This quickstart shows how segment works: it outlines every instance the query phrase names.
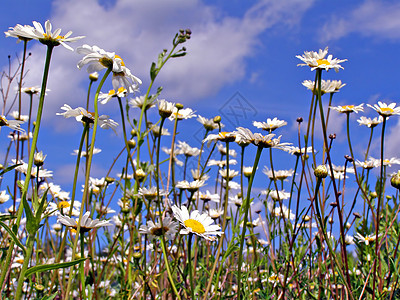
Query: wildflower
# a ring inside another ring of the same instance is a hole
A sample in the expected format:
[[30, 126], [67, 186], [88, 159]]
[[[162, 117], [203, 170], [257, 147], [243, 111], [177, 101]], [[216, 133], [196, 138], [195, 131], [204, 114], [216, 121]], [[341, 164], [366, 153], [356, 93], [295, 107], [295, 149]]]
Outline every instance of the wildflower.
[[231, 142], [235, 140], [235, 133], [233, 132], [220, 132], [217, 134], [209, 134], [203, 141], [203, 143], [208, 143], [207, 146], [209, 146], [211, 142], [221, 141], [222, 142]]
[[22, 25], [18, 24], [14, 27], [9, 27], [9, 31], [5, 32], [6, 37], [13, 37], [18, 38], [18, 43], [20, 40], [24, 40], [28, 41], [32, 39], [32, 38], [27, 37], [33, 35], [33, 31], [34, 29], [32, 26], [28, 25]]
[[274, 170], [274, 172], [271, 171], [273, 170], [269, 170], [267, 166], [263, 169], [263, 173], [268, 176], [268, 178], [272, 180], [275, 178], [279, 180], [285, 180], [289, 177], [293, 176], [294, 172], [295, 171], [291, 169], [289, 170]]
[[248, 167], [246, 167], [244, 166], [242, 171], [244, 176], [248, 178], [252, 175], [253, 169], [253, 167], [252, 166]]
[[204, 180], [196, 180], [189, 183], [188, 181], [184, 180], [176, 183], [176, 188], [177, 188], [190, 191], [190, 192], [194, 192], [196, 191], [205, 184]]
[[[222, 155], [226, 155], [226, 146], [222, 144], [218, 143], [217, 146], [217, 148], [220, 154]], [[237, 152], [233, 149], [230, 149], [229, 152], [229, 156], [235, 157], [237, 156]]]
[[314, 169], [314, 175], [318, 178], [326, 178], [328, 174], [328, 171], [326, 166], [324, 165], [320, 165]]
[[174, 107], [174, 108], [171, 115], [169, 116], [169, 120], [174, 121], [175, 119], [180, 120], [192, 118], [197, 116], [196, 115], [193, 110], [189, 108], [181, 109], [177, 110], [179, 109], [176, 107]]
[[18, 38], [33, 39], [37, 40], [46, 45], [51, 46], [56, 46], [61, 45], [68, 49], [73, 51], [74, 49], [65, 43], [67, 42], [74, 42], [83, 38], [85, 36], [71, 37], [72, 31], [67, 32], [64, 36], [60, 36], [61, 30], [59, 28], [52, 32], [52, 25], [48, 19], [45, 23], [45, 31], [41, 24], [35, 21], [33, 21], [34, 28], [27, 26], [18, 26], [17, 31], [15, 29], [11, 32], [9, 31], [10, 36], [17, 35]]
[[307, 155], [309, 154], [307, 153], [312, 153], [313, 151], [312, 147], [310, 146], [306, 148], [304, 147], [300, 149], [299, 147], [293, 146], [285, 146], [281, 149], [287, 152], [292, 155], [298, 156], [306, 154]]
[[[99, 148], [94, 147], [93, 151], [93, 155], [96, 154], [100, 153], [102, 150]], [[81, 156], [82, 157], [87, 157], [89, 153], [85, 153], [87, 152], [84, 150], [83, 151], [82, 149], [80, 157]], [[76, 150], [73, 150], [73, 153], [70, 154], [74, 155], [78, 155], [79, 151], [79, 150], [74, 149]]]
[[219, 194], [211, 194], [207, 189], [205, 193], [203, 192], [198, 191], [196, 195], [195, 193], [195, 197], [199, 197], [199, 199], [203, 200], [205, 202], [212, 201], [218, 203], [220, 202], [220, 198]]
[[[235, 177], [239, 175], [239, 172], [234, 170], [229, 170], [229, 180], [231, 180]], [[220, 168], [219, 173], [222, 177], [222, 179], [223, 177], [226, 181], [228, 173], [226, 169], [221, 169]]]
[[400, 113], [400, 107], [396, 107], [396, 103], [392, 103], [388, 105], [386, 103], [378, 101], [378, 104], [374, 104], [373, 106], [369, 104], [366, 104], [370, 107], [376, 111], [383, 117], [388, 117], [394, 115], [399, 115]]
[[[173, 160], [178, 166], [183, 166], [184, 164], [183, 162], [178, 159], [177, 159], [176, 155], [179, 155], [180, 153], [180, 151], [176, 149], [174, 149]], [[172, 152], [170, 148], [162, 147], [161, 150], [168, 155], [170, 155], [171, 157]]]
[[98, 214], [103, 215], [115, 213], [116, 211], [111, 208], [101, 204], [102, 203], [96, 203], [95, 208]]
[[108, 52], [96, 46], [92, 47], [86, 44], [82, 46], [77, 48], [77, 52], [85, 55], [82, 60], [79, 61], [77, 65], [80, 70], [84, 65], [88, 65], [87, 71], [90, 73], [101, 70], [105, 68], [111, 68], [112, 73], [113, 71], [112, 84], [114, 90], [118, 90], [121, 87], [125, 88], [130, 93], [134, 92], [138, 87], [142, 83], [140, 79], [133, 75], [129, 69], [125, 65], [121, 57], [117, 55], [113, 52]]
[[216, 219], [220, 217], [224, 213], [224, 209], [222, 208], [218, 208], [220, 209], [209, 209], [209, 213], [208, 211], [210, 217], [214, 219]]
[[273, 139], [273, 136], [274, 138], [275, 134], [269, 134], [265, 136], [262, 135], [258, 133], [255, 133], [254, 136], [253, 144], [259, 147], [266, 148], [281, 148], [284, 146], [290, 145], [290, 143], [280, 143], [281, 136], [280, 136], [277, 138]]
[[0, 127], [6, 126], [13, 130], [19, 131], [20, 132], [24, 132], [24, 131], [20, 126], [20, 125], [25, 122], [21, 120], [7, 120], [5, 116], [0, 115]]
[[[65, 117], [66, 118], [75, 117], [76, 121], [84, 123], [91, 124], [90, 125], [94, 123], [94, 113], [89, 112], [85, 109], [81, 107], [76, 107], [78, 108], [72, 109], [69, 105], [65, 104], [60, 108], [66, 112], [60, 113], [56, 113], [56, 115], [61, 115]], [[100, 127], [104, 129], [108, 129], [110, 128], [114, 130], [118, 125], [118, 123], [111, 119], [106, 115], [101, 115], [98, 119], [98, 123]]]
[[[341, 84], [343, 83], [339, 80], [340, 81], [334, 80], [321, 80], [321, 93], [322, 95], [326, 93], [334, 93], [338, 92], [341, 88], [345, 86], [347, 84]], [[314, 81], [308, 80], [306, 80], [302, 82], [303, 86], [307, 87], [309, 90], [313, 91], [314, 95], [316, 93], [318, 89], [318, 85], [316, 86]], [[316, 88], [316, 90], [313, 89]]]
[[206, 213], [201, 214], [198, 210], [194, 210], [189, 214], [188, 210], [184, 205], [180, 208], [175, 205], [172, 208], [175, 217], [181, 224], [184, 228], [179, 232], [182, 234], [186, 234], [193, 233], [208, 240], [212, 241], [216, 240], [215, 235], [222, 235], [223, 233], [222, 231], [218, 231], [221, 229], [219, 225], [210, 225], [214, 222], [210, 216]]
[[[212, 159], [208, 162], [207, 166], [219, 166], [221, 168], [225, 166], [226, 164], [226, 160], [216, 160]], [[233, 159], [230, 159], [229, 161], [229, 165], [236, 165], [237, 163], [237, 161]]]
[[178, 141], [178, 145], [177, 147], [179, 150], [179, 154], [183, 154], [187, 157], [198, 156], [201, 152], [201, 150], [199, 149], [194, 147], [190, 147], [186, 142]]
[[172, 240], [177, 232], [179, 224], [175, 222], [169, 217], [165, 217], [162, 221], [162, 225], [161, 227], [161, 222], [157, 222], [155, 223], [151, 220], [147, 222], [147, 225], [141, 225], [138, 233], [147, 234], [150, 239], [152, 240], [157, 237], [164, 235], [167, 240]]
[[6, 191], [4, 190], [0, 192], [0, 204], [2, 204], [6, 202], [10, 199], [10, 196], [6, 194]]
[[34, 165], [39, 167], [42, 166], [47, 155], [44, 155], [42, 151], [38, 152], [37, 151], [34, 155]]
[[276, 200], [274, 201], [283, 200], [289, 199], [290, 195], [290, 193], [288, 192], [283, 191], [285, 190], [280, 191], [272, 190], [267, 190], [260, 193], [263, 195], [267, 195], [271, 197], [271, 199]]
[[145, 98], [145, 96], [140, 96], [129, 100], [128, 104], [132, 107], [134, 108], [136, 107], [140, 109], [143, 107], [146, 98], [146, 102], [145, 110], [147, 110], [153, 107], [155, 107], [155, 104], [158, 98], [154, 97]]
[[24, 122], [27, 122], [29, 120], [29, 116], [27, 115], [23, 115], [21, 114], [17, 111], [12, 111], [11, 113], [12, 117], [16, 120], [20, 120]]
[[253, 134], [248, 128], [238, 127], [236, 132], [235, 133], [235, 142], [241, 146], [246, 146], [254, 141], [254, 136]]
[[[218, 123], [214, 122], [214, 119], [208, 119], [199, 115], [198, 116], [197, 121], [199, 121], [204, 127], [207, 131], [211, 131], [219, 128]], [[221, 126], [222, 128], [222, 123]]]
[[121, 98], [126, 96], [128, 91], [123, 87], [119, 87], [118, 90], [114, 90], [114, 89], [111, 90], [107, 93], [100, 93], [98, 97], [98, 101], [102, 104], [106, 104], [107, 103], [113, 98]]
[[361, 104], [357, 106], [351, 105], [340, 106], [334, 107], [330, 106], [330, 108], [340, 113], [349, 113], [353, 112], [358, 113], [359, 111], [363, 111], [363, 105], [365, 104]]
[[[31, 171], [31, 177], [40, 177], [38, 178], [52, 177], [53, 175], [53, 173], [54, 172], [43, 169], [32, 168]], [[23, 164], [18, 166], [14, 169], [17, 170], [19, 172], [24, 173], [25, 175], [27, 174], [28, 164], [23, 162], [24, 161], [20, 160], [18, 162], [14, 159], [12, 159], [12, 162], [15, 164]]]
[[[356, 235], [354, 237], [357, 241], [366, 243], [365, 244], [365, 245], [369, 245], [370, 243], [375, 241], [376, 237], [376, 234], [372, 234], [367, 236], [364, 236], [359, 233], [356, 233]], [[377, 236], [379, 237], [382, 235], [380, 234]]]
[[170, 117], [175, 107], [175, 103], [169, 102], [163, 99], [157, 101], [159, 111], [159, 115], [164, 118], [166, 118]]
[[[142, 196], [149, 201], [154, 200], [157, 198], [157, 188], [153, 186], [154, 187], [149, 188], [149, 189], [145, 187], [139, 188], [138, 193], [139, 196]], [[162, 190], [158, 190], [160, 191], [158, 192], [160, 196], [164, 196], [168, 194], [164, 191]]]
[[383, 120], [382, 116], [376, 117], [372, 119], [370, 118], [364, 117], [366, 116], [362, 116], [356, 121], [360, 124], [358, 125], [364, 125], [370, 128], [376, 127], [379, 124], [383, 122]]
[[[60, 201], [69, 200], [69, 192], [62, 191], [61, 187], [52, 183], [50, 183], [42, 182], [39, 186], [39, 191], [42, 195], [44, 191], [48, 190], [51, 195], [55, 198], [58, 198]], [[77, 202], [79, 201], [74, 201]]]
[[253, 124], [254, 126], [263, 130], [269, 131], [270, 133], [276, 129], [283, 126], [287, 125], [287, 122], [282, 120], [278, 120], [276, 117], [273, 119], [268, 118], [267, 121], [268, 122], [260, 122], [254, 121]]
[[339, 64], [348, 60], [346, 59], [342, 60], [335, 58], [331, 55], [326, 56], [328, 53], [328, 46], [324, 50], [320, 49], [318, 53], [313, 51], [305, 51], [303, 55], [298, 55], [295, 57], [305, 62], [302, 64], [298, 64], [298, 66], [307, 66], [311, 67], [311, 71], [314, 71], [316, 69], [324, 69], [329, 72], [329, 69], [333, 69], [337, 72], [344, 68]]
[[[67, 200], [63, 200], [59, 199], [62, 200], [57, 203], [52, 202], [48, 203], [45, 214], [52, 215], [55, 213], [57, 215], [68, 215], [71, 209], [72, 202]], [[79, 216], [80, 212], [81, 203], [79, 201], [75, 200], [73, 204], [72, 212], [71, 215], [74, 216]]]
[[[34, 87], [23, 87], [21, 88], [21, 92], [25, 93], [29, 95], [36, 95], [41, 93], [41, 88], [37, 86], [32, 86]], [[49, 91], [47, 88], [46, 91]]]
[[[150, 129], [155, 137], [159, 137], [160, 130], [160, 126], [156, 125], [153, 125]], [[166, 128], [162, 128], [161, 133], [162, 136], [170, 136], [170, 132]]]
[[357, 159], [355, 163], [356, 165], [365, 169], [371, 169], [378, 166], [376, 164], [376, 159], [371, 158], [367, 161], [362, 162], [358, 160]]
[[[99, 228], [105, 226], [109, 226], [113, 225], [109, 221], [103, 220], [101, 221], [97, 219], [93, 220], [89, 217], [90, 213], [89, 211], [82, 216], [80, 224], [80, 232], [82, 233], [87, 232], [94, 228]], [[77, 230], [78, 224], [78, 220], [74, 220], [74, 219], [67, 216], [59, 216], [57, 221], [68, 227], [72, 227], [73, 229]]]

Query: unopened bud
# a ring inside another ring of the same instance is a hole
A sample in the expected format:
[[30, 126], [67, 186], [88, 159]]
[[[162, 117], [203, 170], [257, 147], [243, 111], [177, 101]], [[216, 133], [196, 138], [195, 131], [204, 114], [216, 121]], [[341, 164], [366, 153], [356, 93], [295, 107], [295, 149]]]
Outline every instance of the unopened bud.
[[175, 106], [177, 109], [183, 109], [184, 107], [184, 105], [180, 103], [176, 103]]
[[135, 148], [136, 144], [136, 141], [133, 139], [127, 141], [127, 146], [130, 148], [128, 149], [132, 149]]
[[334, 139], [336, 139], [336, 134], [330, 134], [329, 137], [331, 140]]
[[94, 82], [98, 80], [99, 76], [100, 75], [96, 72], [92, 72], [94, 73], [89, 74], [89, 79]]
[[393, 177], [392, 175], [391, 182], [390, 180], [392, 186], [397, 189], [400, 189], [400, 171], [398, 171]]
[[325, 165], [319, 165], [318, 167], [314, 169], [314, 175], [318, 178], [326, 178], [328, 174], [328, 173], [327, 169]]
[[296, 121], [299, 123], [302, 123], [303, 122], [303, 118], [302, 117], [298, 117]]

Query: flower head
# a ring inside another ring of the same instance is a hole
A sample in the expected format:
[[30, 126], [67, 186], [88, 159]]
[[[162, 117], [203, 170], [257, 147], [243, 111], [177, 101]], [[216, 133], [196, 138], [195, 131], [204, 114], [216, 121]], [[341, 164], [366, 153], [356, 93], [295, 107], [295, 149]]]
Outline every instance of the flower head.
[[128, 91], [123, 87], [121, 87], [117, 89], [119, 90], [115, 90], [113, 89], [111, 90], [107, 93], [100, 93], [98, 97], [98, 101], [102, 104], [106, 104], [107, 103], [113, 98], [122, 98], [126, 96]]
[[157, 101], [159, 111], [159, 115], [164, 118], [166, 118], [170, 117], [175, 107], [175, 103], [164, 100], [166, 99], [162, 99]]
[[268, 122], [260, 122], [254, 121], [253, 124], [254, 126], [263, 130], [269, 131], [270, 133], [276, 129], [283, 126], [287, 125], [287, 122], [282, 120], [278, 120], [276, 117], [273, 119], [268, 118], [267, 121]]
[[66, 42], [74, 42], [83, 38], [85, 36], [71, 37], [72, 31], [67, 32], [64, 36], [60, 35], [61, 31], [60, 27], [52, 32], [52, 25], [48, 19], [45, 23], [45, 31], [39, 22], [33, 21], [34, 28], [30, 26], [24, 25], [26, 26], [17, 25], [9, 30], [6, 34], [6, 36], [11, 36], [16, 37], [20, 39], [33, 39], [37, 40], [46, 45], [51, 46], [56, 46], [61, 45], [70, 50], [73, 51], [73, 48], [66, 44]]
[[[321, 93], [322, 95], [326, 93], [334, 93], [339, 92], [340, 89], [346, 85], [347, 84], [342, 84], [341, 80], [321, 80]], [[314, 81], [308, 80], [302, 81], [302, 85], [309, 89], [309, 90], [313, 91], [314, 95], [318, 91], [318, 87]]]
[[210, 225], [215, 221], [206, 213], [201, 213], [197, 210], [192, 211], [189, 215], [188, 209], [184, 205], [180, 208], [175, 205], [172, 208], [175, 217], [181, 224], [184, 228], [179, 232], [182, 234], [186, 234], [193, 233], [206, 239], [211, 241], [215, 241], [215, 235], [222, 235], [223, 233], [219, 225]]
[[147, 222], [147, 225], [141, 225], [140, 230], [139, 228], [139, 233], [146, 234], [147, 234], [150, 239], [153, 240], [153, 239], [161, 236], [164, 235], [167, 240], [172, 240], [177, 232], [179, 224], [176, 222], [172, 221], [172, 218], [168, 217], [164, 217], [162, 221], [162, 226], [160, 221], [159, 221], [155, 223], [151, 220]]
[[20, 125], [25, 122], [21, 120], [7, 120], [5, 116], [0, 115], [0, 127], [6, 126], [13, 130], [19, 131], [20, 132], [24, 132], [24, 131], [20, 126]]
[[175, 119], [180, 120], [192, 118], [197, 116], [192, 109], [189, 108], [179, 109], [179, 111], [177, 107], [174, 107], [172, 114], [169, 116], [169, 120], [174, 121]]
[[378, 104], [374, 104], [373, 106], [369, 104], [367, 104], [368, 106], [372, 108], [376, 111], [383, 117], [388, 117], [392, 115], [400, 115], [400, 107], [396, 107], [396, 103], [392, 103], [388, 105], [386, 103], [378, 101]]
[[340, 113], [349, 113], [353, 112], [358, 113], [359, 111], [363, 111], [363, 105], [365, 104], [361, 104], [356, 106], [354, 105], [350, 105], [338, 106], [334, 107], [330, 106], [330, 108]]
[[335, 58], [331, 55], [326, 56], [328, 53], [328, 46], [324, 50], [320, 49], [319, 52], [309, 51], [305, 51], [303, 55], [298, 55], [295, 57], [305, 62], [302, 64], [298, 64], [298, 66], [307, 66], [311, 67], [312, 72], [316, 69], [324, 69], [329, 72], [329, 69], [333, 69], [337, 72], [344, 68], [339, 64], [348, 60], [346, 59], [342, 60]]
[[383, 117], [381, 116], [373, 118], [373, 119], [365, 117], [366, 116], [362, 116], [356, 121], [360, 124], [358, 125], [364, 125], [370, 128], [376, 127], [379, 124], [383, 122]]
[[[109, 221], [103, 220], [101, 221], [97, 219], [96, 220], [92, 220], [89, 216], [90, 216], [90, 212], [88, 211], [82, 216], [80, 224], [80, 229], [81, 233], [87, 232], [94, 228], [97, 228], [105, 226], [109, 226], [113, 225]], [[67, 216], [63, 216], [61, 214], [58, 218], [58, 222], [59, 222], [68, 227], [72, 227], [76, 230], [78, 226], [78, 220], [74, 220], [74, 219]]]
[[157, 100], [157, 98], [153, 97], [145, 98], [145, 96], [140, 96], [129, 100], [128, 104], [132, 107], [136, 107], [140, 109], [143, 107], [146, 98], [146, 100], [145, 110], [147, 110], [153, 107], [155, 107], [155, 104]]
[[[197, 121], [199, 121], [204, 127], [207, 131], [211, 131], [219, 128], [218, 123], [214, 122], [214, 119], [208, 119], [199, 115], [198, 116]], [[222, 128], [222, 123], [221, 126]]]

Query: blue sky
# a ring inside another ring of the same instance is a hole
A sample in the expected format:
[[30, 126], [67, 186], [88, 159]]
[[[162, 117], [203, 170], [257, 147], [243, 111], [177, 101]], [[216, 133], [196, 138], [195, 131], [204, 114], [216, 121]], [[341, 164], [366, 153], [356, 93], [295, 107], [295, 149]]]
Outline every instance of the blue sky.
[[[296, 142], [295, 121], [297, 117], [307, 118], [311, 95], [300, 83], [305, 79], [314, 79], [314, 73], [305, 67], [296, 67], [300, 61], [294, 56], [307, 51], [329, 47], [329, 52], [340, 59], [348, 59], [339, 73], [332, 71], [323, 74], [325, 79], [339, 79], [348, 85], [334, 97], [334, 105], [386, 102], [397, 102], [399, 98], [399, 87], [400, 4], [396, 1], [318, 1], [314, 0], [216, 1], [185, 1], [77, 0], [29, 1], [16, 0], [4, 2], [0, 15], [0, 23], [3, 31], [17, 24], [30, 24], [35, 20], [43, 23], [48, 19], [65, 33], [71, 29], [75, 35], [86, 35], [86, 39], [71, 45], [77, 47], [84, 43], [117, 52], [134, 74], [143, 80], [142, 93], [148, 88], [150, 64], [162, 49], [170, 47], [173, 35], [180, 28], [192, 28], [192, 38], [187, 44], [188, 56], [170, 62], [162, 72], [156, 85], [164, 86], [162, 98], [184, 104], [206, 117], [222, 114], [224, 122], [231, 131], [237, 124], [255, 130], [250, 123], [276, 117], [286, 120], [289, 124], [277, 133], [283, 135], [282, 141]], [[81, 125], [55, 115], [65, 102], [73, 107], [84, 106], [87, 82], [87, 72], [76, 68], [80, 55], [58, 46], [52, 61], [44, 123], [38, 147], [48, 149], [47, 167], [55, 172], [54, 181], [64, 187], [70, 185], [75, 158], [69, 154], [78, 147]], [[102, 131], [97, 145], [104, 150], [95, 158], [93, 176], [101, 177], [122, 146], [121, 131], [118, 137], [111, 131]], [[29, 74], [25, 85], [40, 85], [45, 46], [32, 42], [29, 46], [32, 56], [28, 63]], [[337, 164], [343, 164], [342, 156], [346, 153], [345, 134], [345, 116], [333, 112], [330, 132], [338, 133]], [[386, 157], [398, 156], [399, 140], [396, 135], [400, 124], [396, 116], [389, 120]], [[6, 69], [8, 54], [15, 61], [15, 54], [21, 55], [21, 44], [16, 44], [15, 39], [3, 37], [1, 41], [0, 64]], [[352, 134], [358, 138], [355, 147], [360, 159], [370, 131], [359, 127], [356, 120], [360, 115], [352, 117]], [[202, 127], [194, 119], [187, 121], [180, 131], [182, 140], [187, 140], [191, 146], [199, 147], [198, 142], [190, 137]], [[99, 113], [109, 114], [120, 123], [117, 103], [108, 103]], [[245, 105], [248, 110], [237, 111], [237, 117], [228, 114], [236, 104], [235, 100]], [[279, 159], [276, 168], [292, 168], [295, 160]], [[366, 107], [364, 115], [374, 117], [377, 113]], [[379, 150], [376, 145], [373, 154], [377, 155]], [[379, 134], [375, 134], [377, 146]], [[2, 140], [6, 136], [2, 130]]]

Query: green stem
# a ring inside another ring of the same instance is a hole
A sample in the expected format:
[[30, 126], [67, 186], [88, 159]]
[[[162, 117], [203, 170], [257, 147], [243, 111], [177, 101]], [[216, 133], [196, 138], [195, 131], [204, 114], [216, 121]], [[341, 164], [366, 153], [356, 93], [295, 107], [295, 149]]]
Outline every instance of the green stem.
[[[80, 271], [81, 284], [82, 292], [82, 299], [86, 299], [86, 293], [85, 280], [84, 267], [84, 263], [86, 262], [81, 262], [79, 267]], [[85, 257], [84, 256], [84, 234], [83, 231], [80, 235], [81, 245], [80, 244], [81, 252], [81, 258]]]
[[24, 258], [23, 266], [22, 266], [18, 280], [18, 284], [15, 296], [15, 299], [22, 299], [22, 290], [25, 277], [25, 273], [26, 273], [31, 256], [32, 255], [35, 238], [35, 234], [32, 235], [30, 234], [27, 239], [26, 252], [26, 254]]
[[245, 200], [243, 204], [244, 218], [243, 223], [243, 227], [240, 239], [239, 255], [237, 268], [238, 268], [237, 278], [238, 284], [238, 300], [240, 300], [242, 296], [241, 291], [241, 269], [244, 240], [246, 229], [246, 225], [248, 217], [248, 213], [250, 205], [251, 190], [253, 182], [257, 168], [263, 148], [258, 146], [251, 176], [249, 180], [249, 185], [247, 191], [247, 195]]
[[[98, 124], [98, 119], [99, 115], [98, 110], [98, 97], [102, 87], [106, 79], [111, 71], [110, 67], [105, 73], [98, 87], [95, 95], [94, 104], [95, 113], [94, 118], [93, 130], [90, 149], [89, 154], [87, 160], [87, 167], [85, 179], [84, 188], [81, 207], [78, 221], [77, 232], [74, 242], [72, 257], [73, 261], [75, 256], [81, 224], [82, 214], [83, 216], [84, 203], [87, 197], [89, 188], [89, 182], [90, 172], [95, 142]], [[74, 275], [72, 277], [74, 267], [72, 265], [70, 269], [70, 274], [66, 291], [65, 296], [68, 299]]]
[[191, 292], [191, 296], [193, 300], [197, 298], [194, 297], [194, 286], [193, 271], [191, 261], [191, 250], [192, 238], [193, 234], [191, 233], [189, 233], [188, 240], [188, 264], [190, 280]]
[[177, 290], [174, 283], [173, 278], [169, 264], [167, 255], [166, 253], [165, 244], [163, 240], [164, 239], [160, 239], [162, 249], [164, 258], [164, 260], [167, 270], [169, 280], [172, 288], [176, 296], [179, 300], [181, 300], [181, 299]]
[[[23, 206], [22, 204], [27, 195], [28, 190], [31, 176], [31, 172], [38, 138], [41, 120], [44, 105], [44, 101], [51, 58], [53, 46], [48, 46], [47, 51], [42, 82], [41, 91], [37, 113], [35, 129], [33, 136], [31, 149], [27, 168], [27, 172], [21, 197], [22, 201], [21, 201], [18, 209], [16, 222], [15, 225], [17, 229], [19, 227], [22, 216], [23, 210]], [[10, 244], [5, 262], [3, 262], [3, 266], [1, 272], [0, 282], [0, 286], [3, 286], [6, 274], [7, 268], [11, 261], [12, 253], [14, 249], [15, 242], [11, 240]]]

